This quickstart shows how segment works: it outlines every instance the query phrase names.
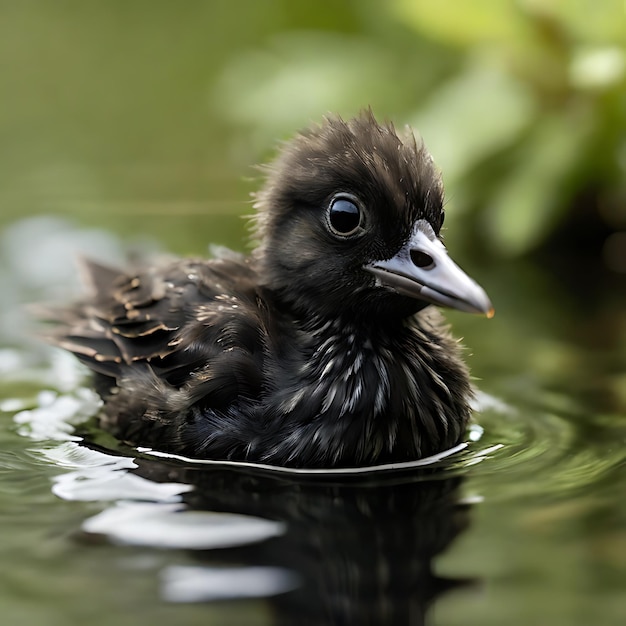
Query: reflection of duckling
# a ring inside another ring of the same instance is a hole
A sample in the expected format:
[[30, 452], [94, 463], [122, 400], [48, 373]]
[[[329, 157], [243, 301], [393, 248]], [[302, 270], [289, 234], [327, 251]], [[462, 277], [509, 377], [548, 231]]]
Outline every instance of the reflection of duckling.
[[327, 467], [412, 460], [458, 444], [468, 421], [470, 389], [467, 371], [455, 342], [441, 326], [439, 315], [426, 305], [435, 304], [491, 315], [492, 306], [484, 291], [452, 262], [438, 236], [443, 219], [443, 192], [440, 178], [425, 147], [410, 134], [400, 138], [391, 125], [379, 125], [369, 111], [347, 122], [335, 116], [295, 137], [274, 163], [256, 202], [258, 247], [248, 259], [228, 252], [213, 260], [185, 260], [126, 274], [93, 264], [85, 265], [94, 293], [90, 299], [59, 315], [58, 344], [73, 352], [97, 374], [97, 386], [105, 400], [103, 424], [126, 441], [196, 457], [258, 461], [280, 465]]
[[[457, 577], [448, 567], [448, 576], [440, 576], [437, 560], [471, 524], [471, 504], [459, 500], [463, 476], [426, 468], [405, 473], [375, 473], [345, 480], [335, 476], [260, 472], [251, 468], [219, 468], [157, 461], [147, 458], [135, 458], [136, 467], [131, 472], [150, 481], [194, 485], [182, 498], [188, 512], [194, 512], [185, 520], [185, 511], [173, 513], [161, 524], [163, 545], [169, 545], [172, 537], [205, 537], [207, 524], [200, 512], [213, 515], [217, 524], [228, 524], [229, 514], [240, 516], [231, 527], [230, 544], [215, 552], [200, 545], [190, 554], [193, 564], [184, 585], [168, 586], [176, 577], [163, 577], [166, 596], [184, 602], [195, 591], [194, 601], [215, 598], [215, 583], [204, 579], [202, 565], [221, 579], [255, 567], [263, 581], [259, 588], [267, 590], [269, 573], [284, 574], [271, 579], [278, 591], [292, 590], [267, 600], [272, 610], [272, 623], [305, 625], [338, 624], [424, 624], [430, 608], [448, 591], [477, 584], [479, 579]], [[145, 512], [130, 520], [121, 506], [98, 531], [116, 536], [143, 536], [141, 530], [154, 519], [154, 511], [142, 504]], [[238, 534], [237, 529], [245, 529], [246, 518], [253, 529], [261, 520], [278, 522], [285, 532], [251, 543], [251, 532]], [[159, 546], [159, 534], [151, 533], [153, 545]], [[241, 536], [246, 545], [236, 541]]]

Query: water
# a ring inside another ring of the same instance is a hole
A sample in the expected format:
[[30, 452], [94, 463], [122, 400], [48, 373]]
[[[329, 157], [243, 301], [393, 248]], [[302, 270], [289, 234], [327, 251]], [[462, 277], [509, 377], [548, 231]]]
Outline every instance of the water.
[[[613, 295], [579, 311], [539, 268], [510, 266], [482, 276], [499, 309], [493, 321], [450, 314], [456, 330], [471, 348], [470, 362], [479, 385], [477, 422], [468, 435], [466, 446], [426, 465], [412, 468], [384, 468], [364, 474], [301, 474], [181, 460], [127, 448], [99, 430], [91, 418], [100, 404], [73, 358], [34, 341], [19, 303], [71, 296], [71, 252], [78, 242], [93, 254], [120, 258], [125, 245], [113, 235], [46, 218], [15, 222], [10, 228], [12, 246], [4, 246], [3, 285], [0, 413], [0, 606], [5, 624], [134, 624], [491, 624], [618, 625], [626, 619], [626, 503], [626, 429], [623, 350], [625, 301]], [[45, 243], [57, 242], [54, 255], [35, 254]]]

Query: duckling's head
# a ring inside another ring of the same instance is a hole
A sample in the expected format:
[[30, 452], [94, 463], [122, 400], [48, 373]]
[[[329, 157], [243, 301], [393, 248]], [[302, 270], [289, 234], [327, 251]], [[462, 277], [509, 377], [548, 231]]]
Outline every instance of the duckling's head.
[[468, 311], [491, 314], [492, 306], [484, 291], [451, 260], [439, 237], [444, 218], [442, 180], [429, 152], [408, 128], [404, 134], [398, 134], [391, 123], [379, 124], [369, 110], [355, 118], [345, 121], [338, 117], [329, 117], [320, 125], [305, 130], [284, 146], [276, 160], [268, 167], [266, 185], [256, 196], [258, 248], [255, 252], [263, 284], [277, 293], [282, 300], [300, 311], [336, 315], [346, 312], [357, 316], [383, 314], [411, 315], [431, 303]]

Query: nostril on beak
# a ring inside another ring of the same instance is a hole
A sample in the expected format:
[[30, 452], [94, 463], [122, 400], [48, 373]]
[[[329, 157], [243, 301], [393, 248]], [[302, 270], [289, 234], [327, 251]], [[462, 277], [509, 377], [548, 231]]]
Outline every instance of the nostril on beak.
[[411, 259], [414, 265], [420, 268], [429, 270], [435, 267], [435, 263], [433, 257], [426, 253], [418, 250], [410, 250]]

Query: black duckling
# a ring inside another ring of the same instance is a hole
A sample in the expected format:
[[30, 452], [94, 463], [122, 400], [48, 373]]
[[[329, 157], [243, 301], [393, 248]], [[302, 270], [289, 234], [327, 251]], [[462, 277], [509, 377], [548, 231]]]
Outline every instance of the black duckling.
[[242, 460], [297, 467], [353, 466], [413, 460], [453, 446], [461, 440], [470, 415], [471, 387], [460, 349], [431, 304], [491, 315], [492, 306], [484, 291], [450, 259], [439, 237], [444, 215], [442, 182], [429, 153], [410, 131], [401, 137], [391, 124], [379, 124], [369, 111], [347, 122], [334, 116], [294, 137], [268, 170], [266, 183], [255, 199], [257, 247], [248, 258], [225, 250], [212, 260], [178, 260], [167, 265], [124, 273], [87, 262], [86, 269], [93, 292], [91, 298], [60, 314], [56, 343], [76, 354], [96, 375], [96, 386], [104, 401], [102, 425], [129, 443], [198, 458]]

